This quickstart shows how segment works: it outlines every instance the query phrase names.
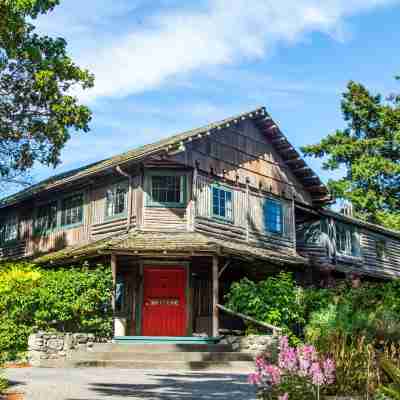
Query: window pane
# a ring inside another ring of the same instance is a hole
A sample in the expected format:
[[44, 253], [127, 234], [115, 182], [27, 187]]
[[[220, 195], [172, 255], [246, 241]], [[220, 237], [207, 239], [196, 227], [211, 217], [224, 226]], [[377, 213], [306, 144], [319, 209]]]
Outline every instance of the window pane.
[[177, 176], [174, 175], [170, 176], [152, 176], [152, 185], [151, 193], [153, 202], [164, 203], [183, 203], [183, 176]]
[[232, 205], [232, 192], [224, 189], [213, 187], [212, 192], [212, 201], [213, 215], [219, 217], [226, 219], [232, 220], [233, 216]]
[[40, 207], [39, 207], [37, 211], [37, 216], [35, 222], [35, 231], [41, 233], [57, 228], [57, 202], [53, 202]]
[[16, 216], [14, 216], [6, 219], [0, 222], [0, 242], [5, 242], [14, 240], [18, 239], [18, 220]]
[[107, 191], [106, 202], [106, 216], [109, 217], [116, 215], [121, 214], [125, 212], [127, 208], [127, 201], [128, 185], [124, 183], [125, 184], [120, 184], [116, 185]]
[[360, 248], [360, 240], [358, 230], [354, 226], [344, 223], [336, 222], [336, 247], [338, 252], [347, 255], [355, 256], [359, 256], [361, 251]]
[[277, 201], [267, 199], [264, 204], [264, 216], [265, 226], [268, 231], [275, 233], [282, 233], [282, 208], [281, 204]]
[[68, 198], [64, 199], [62, 203], [62, 207], [61, 224], [64, 225], [68, 225], [80, 223], [83, 221], [83, 194], [78, 194], [80, 195], [75, 195]]

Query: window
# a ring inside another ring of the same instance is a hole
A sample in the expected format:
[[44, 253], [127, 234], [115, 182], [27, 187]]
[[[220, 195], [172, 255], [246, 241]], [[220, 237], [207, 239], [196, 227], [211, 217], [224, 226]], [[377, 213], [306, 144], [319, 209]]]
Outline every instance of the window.
[[264, 203], [264, 222], [266, 230], [273, 233], [282, 233], [282, 206], [280, 202], [271, 199], [267, 199]]
[[336, 247], [338, 252], [342, 254], [356, 257], [360, 257], [360, 244], [358, 230], [354, 226], [347, 224], [336, 222]]
[[0, 243], [4, 243], [10, 241], [17, 240], [18, 238], [18, 220], [16, 216], [12, 216], [7, 218], [2, 221], [0, 221]]
[[151, 200], [154, 205], [159, 205], [182, 206], [185, 202], [185, 181], [186, 177], [182, 175], [151, 175]]
[[219, 218], [225, 219], [231, 221], [233, 220], [232, 194], [232, 192], [224, 188], [214, 186], [212, 189], [212, 208], [213, 216]]
[[119, 313], [123, 312], [125, 307], [125, 295], [126, 289], [124, 281], [119, 277], [118, 276], [117, 281], [115, 288], [115, 310], [118, 314]]
[[382, 260], [386, 258], [386, 241], [383, 239], [377, 239], [376, 242], [376, 254], [378, 259]]
[[39, 207], [37, 211], [34, 228], [35, 233], [44, 233], [51, 230], [55, 229], [57, 226], [57, 209], [58, 211], [57, 200], [48, 204]]
[[106, 204], [106, 217], [111, 217], [119, 215], [126, 213], [127, 207], [127, 201], [128, 185], [125, 181], [125, 183], [116, 184], [111, 188], [107, 191]]
[[66, 198], [62, 200], [61, 215], [61, 225], [63, 226], [77, 224], [82, 223], [83, 219], [83, 194], [78, 194]]

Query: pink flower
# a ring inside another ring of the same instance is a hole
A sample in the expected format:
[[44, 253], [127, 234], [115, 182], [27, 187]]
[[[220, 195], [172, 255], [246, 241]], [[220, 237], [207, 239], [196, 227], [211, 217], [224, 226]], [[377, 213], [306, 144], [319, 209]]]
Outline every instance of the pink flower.
[[323, 385], [325, 380], [319, 363], [317, 362], [313, 362], [315, 363], [312, 363], [310, 370], [312, 381], [313, 384], [319, 386]]
[[283, 395], [278, 396], [278, 400], [288, 400], [289, 398], [288, 393], [284, 393]]
[[335, 364], [333, 360], [329, 358], [328, 358], [323, 361], [323, 369], [325, 377], [326, 383], [329, 384], [333, 384], [335, 380]]
[[265, 369], [269, 376], [272, 385], [277, 385], [280, 383], [281, 377], [281, 373], [280, 369], [277, 366], [269, 365]]
[[256, 385], [260, 383], [261, 381], [261, 377], [259, 373], [256, 372], [254, 373], [249, 374], [248, 381], [251, 384]]

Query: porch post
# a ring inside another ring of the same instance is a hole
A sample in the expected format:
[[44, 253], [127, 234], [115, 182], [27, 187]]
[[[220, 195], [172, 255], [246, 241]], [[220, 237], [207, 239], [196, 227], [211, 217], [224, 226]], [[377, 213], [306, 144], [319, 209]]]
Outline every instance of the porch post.
[[115, 321], [116, 301], [116, 293], [117, 263], [117, 257], [114, 253], [111, 256], [111, 267], [113, 284], [112, 297], [112, 304], [113, 324], [113, 335], [116, 336], [116, 325]]
[[213, 298], [213, 303], [212, 326], [212, 333], [214, 337], [219, 336], [219, 312], [217, 306], [216, 306], [219, 302], [219, 276], [218, 265], [219, 263], [218, 256], [214, 255], [213, 257], [212, 270], [212, 278], [213, 284], [212, 288]]

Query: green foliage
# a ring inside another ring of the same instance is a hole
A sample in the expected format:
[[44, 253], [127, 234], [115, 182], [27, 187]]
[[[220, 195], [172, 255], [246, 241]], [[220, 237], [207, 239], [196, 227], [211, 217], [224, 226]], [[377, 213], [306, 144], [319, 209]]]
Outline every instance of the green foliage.
[[227, 307], [252, 317], [260, 321], [263, 321], [279, 327], [284, 328], [288, 331], [296, 325], [304, 322], [304, 317], [303, 308], [300, 301], [301, 295], [301, 290], [297, 287], [291, 274], [282, 272], [276, 276], [269, 277], [267, 280], [256, 283], [245, 278], [238, 282], [233, 283], [226, 297]]
[[323, 139], [317, 144], [306, 146], [301, 148], [306, 156], [325, 157], [324, 168], [328, 170], [345, 169], [345, 175], [342, 179], [328, 181], [332, 192], [337, 198], [351, 201], [359, 218], [395, 229], [400, 229], [400, 96], [393, 95], [389, 98], [383, 99], [381, 95], [373, 95], [362, 85], [351, 81], [347, 87], [347, 91], [343, 94], [342, 107], [342, 112], [347, 125], [345, 129], [336, 131]]
[[9, 384], [7, 379], [2, 375], [2, 371], [0, 369], [0, 394], [2, 394], [4, 390], [8, 388]]
[[332, 302], [312, 312], [305, 329], [306, 340], [316, 346], [319, 351], [331, 354], [335, 361], [337, 378], [336, 383], [333, 387], [333, 393], [344, 395], [367, 393], [373, 393], [384, 378], [378, 363], [379, 355], [383, 354], [388, 358], [396, 362], [400, 362], [400, 286], [398, 280], [385, 283], [364, 283], [360, 288], [353, 288], [346, 284], [341, 285], [332, 291]]
[[18, 353], [26, 350], [28, 336], [35, 330], [45, 330], [52, 329], [77, 332], [87, 332], [102, 336], [109, 336], [111, 332], [111, 308], [110, 303], [112, 291], [112, 279], [110, 269], [100, 266], [94, 269], [89, 269], [85, 266], [65, 269], [52, 270], [39, 268], [26, 264], [9, 264], [0, 269], [0, 353], [7, 353], [9, 358], [15, 357]]
[[89, 72], [78, 67], [67, 54], [65, 39], [38, 35], [32, 22], [39, 14], [50, 12], [59, 2], [58, 0], [1, 0], [0, 5], [0, 171], [0, 178], [9, 179], [24, 172], [32, 166], [35, 161], [54, 166], [59, 163], [60, 152], [66, 142], [70, 137], [70, 129], [88, 131], [88, 124], [92, 115], [86, 106], [79, 104], [77, 98], [71, 95], [71, 89], [78, 87], [85, 89], [93, 86], [93, 77]]
[[380, 363], [381, 367], [392, 381], [390, 384], [381, 386], [378, 390], [390, 399], [396, 400], [400, 400], [400, 368], [396, 367], [393, 363], [386, 359], [382, 359]]

